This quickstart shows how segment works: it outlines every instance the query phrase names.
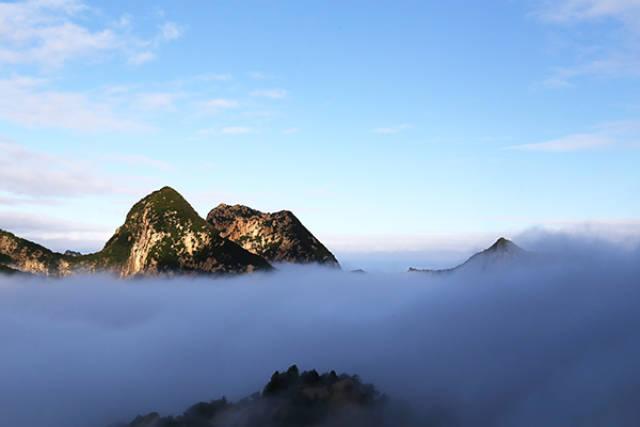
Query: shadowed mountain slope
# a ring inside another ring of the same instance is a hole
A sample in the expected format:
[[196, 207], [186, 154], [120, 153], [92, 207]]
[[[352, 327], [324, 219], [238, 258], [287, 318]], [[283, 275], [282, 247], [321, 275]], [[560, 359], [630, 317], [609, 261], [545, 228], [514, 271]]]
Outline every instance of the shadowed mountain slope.
[[221, 204], [207, 214], [207, 221], [225, 237], [235, 242], [247, 250], [275, 263], [285, 262], [298, 263], [316, 263], [339, 267], [337, 260], [334, 256], [298, 219], [292, 212], [285, 210], [273, 213], [266, 213], [241, 205], [230, 206], [225, 204]]
[[295, 364], [282, 374], [276, 371], [262, 393], [256, 393], [235, 403], [230, 403], [224, 398], [208, 402], [201, 402], [192, 406], [181, 415], [161, 417], [157, 412], [137, 417], [128, 424], [119, 425], [118, 427], [255, 427], [341, 426], [348, 427], [384, 427], [413, 425], [410, 421], [410, 414], [407, 408], [392, 405], [388, 398], [378, 393], [373, 385], [362, 383], [358, 377], [345, 374], [337, 375], [334, 371], [320, 375], [315, 370], [299, 373]]

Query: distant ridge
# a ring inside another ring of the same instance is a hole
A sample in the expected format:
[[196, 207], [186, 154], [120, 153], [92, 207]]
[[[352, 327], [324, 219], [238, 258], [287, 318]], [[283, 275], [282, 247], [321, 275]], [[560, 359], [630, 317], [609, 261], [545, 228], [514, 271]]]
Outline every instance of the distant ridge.
[[262, 256], [270, 262], [277, 263], [289, 262], [294, 263], [315, 263], [332, 266], [340, 267], [335, 257], [299, 220], [291, 211], [285, 210], [272, 213], [266, 213], [241, 205], [230, 206], [225, 204], [221, 204], [209, 212], [206, 219], [215, 229], [219, 231], [221, 236], [230, 239], [252, 253]]
[[408, 272], [417, 272], [441, 274], [446, 273], [450, 273], [471, 268], [482, 270], [492, 269], [496, 267], [512, 265], [522, 262], [529, 258], [530, 253], [521, 248], [511, 241], [501, 236], [493, 245], [486, 249], [473, 255], [463, 263], [455, 267], [447, 269], [425, 269], [409, 268]]

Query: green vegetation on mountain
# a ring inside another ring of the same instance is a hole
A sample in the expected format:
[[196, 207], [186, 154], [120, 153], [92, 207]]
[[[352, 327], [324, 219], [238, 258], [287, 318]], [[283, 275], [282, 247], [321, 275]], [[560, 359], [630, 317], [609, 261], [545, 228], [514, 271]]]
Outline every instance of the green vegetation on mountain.
[[38, 244], [25, 239], [20, 238], [9, 232], [0, 229], [0, 263], [13, 269], [34, 273], [49, 275], [57, 275], [66, 268], [63, 255], [52, 251]]
[[234, 243], [220, 236], [216, 230], [202, 218], [180, 194], [170, 187], [165, 187], [147, 196], [135, 204], [127, 214], [125, 222], [107, 242], [101, 251], [87, 255], [60, 254], [6, 232], [0, 235], [0, 253], [11, 258], [12, 262], [7, 264], [26, 271], [49, 275], [64, 275], [76, 272], [92, 272], [103, 271], [115, 273], [123, 277], [137, 275], [173, 273], [213, 273], [246, 272], [271, 269], [269, 263], [260, 256], [250, 253]]
[[[10, 264], [13, 262], [13, 258], [8, 255], [1, 253], [0, 254], [0, 265]], [[2, 233], [2, 230], [0, 230], [0, 233]]]

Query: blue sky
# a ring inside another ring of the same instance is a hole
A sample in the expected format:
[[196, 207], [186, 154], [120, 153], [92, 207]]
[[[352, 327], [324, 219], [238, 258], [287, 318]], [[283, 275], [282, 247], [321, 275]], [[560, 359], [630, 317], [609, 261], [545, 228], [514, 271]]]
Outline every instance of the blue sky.
[[202, 215], [221, 202], [246, 204], [265, 211], [290, 209], [337, 254], [378, 251], [474, 250], [501, 234], [512, 236], [531, 227], [596, 230], [621, 236], [638, 235], [640, 225], [640, 0], [588, 0], [464, 2], [386, 1], [375, 2], [213, 1], [191, 2], [32, 0], [0, 3], [0, 226], [58, 249], [96, 250], [122, 221], [130, 205], [154, 189], [169, 184], [182, 193]]

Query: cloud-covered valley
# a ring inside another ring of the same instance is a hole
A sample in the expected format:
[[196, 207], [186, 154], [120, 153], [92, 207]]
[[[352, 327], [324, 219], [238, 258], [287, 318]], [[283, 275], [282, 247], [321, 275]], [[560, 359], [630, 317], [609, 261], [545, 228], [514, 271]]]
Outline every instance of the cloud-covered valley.
[[234, 400], [261, 389], [272, 373], [295, 363], [302, 369], [355, 373], [393, 398], [406, 401], [435, 425], [549, 425], [637, 425], [640, 417], [637, 407], [640, 347], [640, 313], [636, 307], [640, 297], [640, 254], [591, 244], [549, 239], [537, 242], [547, 255], [526, 269], [458, 273], [452, 275], [406, 274], [355, 274], [311, 268], [281, 268], [279, 272], [220, 279], [189, 278], [124, 280], [97, 276], [55, 280], [0, 276], [0, 338], [4, 344], [0, 357], [3, 424], [18, 426], [98, 426], [131, 419], [137, 414], [157, 411], [163, 414], [179, 413], [192, 403], [225, 397]]

